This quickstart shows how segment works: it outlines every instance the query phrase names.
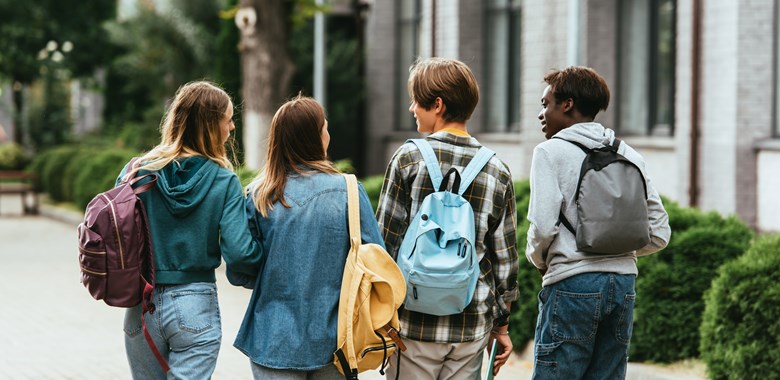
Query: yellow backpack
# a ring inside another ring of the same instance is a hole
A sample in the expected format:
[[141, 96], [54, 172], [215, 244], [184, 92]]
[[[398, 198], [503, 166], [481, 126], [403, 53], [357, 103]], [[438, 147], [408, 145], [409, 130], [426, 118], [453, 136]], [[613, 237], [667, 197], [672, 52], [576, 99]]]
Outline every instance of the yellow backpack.
[[340, 294], [338, 324], [338, 348], [334, 354], [334, 364], [347, 379], [357, 379], [357, 373], [378, 368], [383, 372], [387, 359], [397, 349], [406, 350], [398, 334], [400, 327], [397, 311], [405, 299], [406, 287], [404, 278], [395, 261], [379, 244], [361, 244], [358, 186], [355, 176], [344, 174], [347, 184], [348, 200], [349, 227], [351, 246], [345, 265]]

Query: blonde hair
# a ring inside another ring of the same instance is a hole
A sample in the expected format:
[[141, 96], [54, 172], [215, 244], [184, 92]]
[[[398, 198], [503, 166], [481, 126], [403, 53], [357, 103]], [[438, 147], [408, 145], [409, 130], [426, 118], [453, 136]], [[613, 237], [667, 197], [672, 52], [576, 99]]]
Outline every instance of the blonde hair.
[[452, 59], [434, 57], [416, 61], [410, 68], [410, 74], [407, 85], [410, 98], [426, 110], [430, 110], [433, 106], [437, 97], [441, 98], [446, 107], [445, 112], [442, 116], [445, 121], [452, 122], [466, 122], [471, 116], [479, 100], [479, 87], [472, 71], [467, 65], [460, 61]]
[[315, 99], [299, 95], [281, 106], [276, 112], [272, 120], [268, 141], [267, 155], [264, 167], [254, 181], [258, 184], [254, 191], [254, 199], [256, 207], [263, 217], [267, 217], [275, 202], [279, 202], [285, 207], [291, 207], [284, 198], [284, 190], [289, 172], [295, 172], [301, 174], [307, 174], [313, 171], [335, 174], [339, 172], [328, 159], [321, 136], [325, 121], [325, 113], [323, 108]]
[[224, 90], [212, 83], [204, 81], [196, 81], [185, 84], [179, 88], [161, 123], [161, 142], [156, 146], [137, 160], [132, 171], [143, 170], [155, 171], [163, 168], [178, 157], [199, 155], [207, 158], [228, 169], [233, 170], [233, 165], [228, 156], [220, 124], [224, 121], [228, 109], [232, 104], [230, 97]]

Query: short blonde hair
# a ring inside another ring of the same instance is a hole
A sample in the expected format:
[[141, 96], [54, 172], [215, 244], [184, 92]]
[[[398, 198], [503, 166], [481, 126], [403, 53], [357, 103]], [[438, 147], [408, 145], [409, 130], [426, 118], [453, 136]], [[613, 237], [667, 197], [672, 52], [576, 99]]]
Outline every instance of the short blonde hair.
[[434, 57], [416, 61], [410, 68], [410, 75], [408, 81], [408, 92], [411, 99], [425, 109], [431, 109], [437, 97], [441, 98], [446, 107], [443, 117], [444, 121], [464, 122], [470, 118], [479, 100], [479, 88], [473, 73], [467, 65], [460, 61], [452, 59]]

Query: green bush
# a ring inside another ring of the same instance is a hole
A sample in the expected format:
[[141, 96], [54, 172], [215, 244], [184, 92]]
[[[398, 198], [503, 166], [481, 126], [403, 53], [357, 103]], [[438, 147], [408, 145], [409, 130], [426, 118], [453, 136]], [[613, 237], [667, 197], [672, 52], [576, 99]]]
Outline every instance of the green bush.
[[27, 164], [28, 158], [23, 148], [17, 144], [12, 142], [8, 143], [0, 144], [0, 170], [18, 170], [22, 168]]
[[62, 188], [62, 196], [64, 200], [72, 202], [74, 201], [76, 182], [79, 174], [87, 164], [91, 162], [97, 154], [99, 154], [102, 150], [91, 148], [84, 148], [81, 149], [73, 155], [66, 165], [63, 174], [64, 174], [61, 182]]
[[517, 350], [522, 350], [527, 342], [533, 340], [538, 313], [538, 305], [537, 296], [541, 288], [541, 276], [535, 266], [528, 261], [525, 256], [525, 250], [527, 243], [527, 233], [530, 226], [527, 215], [530, 198], [530, 183], [528, 178], [520, 181], [516, 181], [514, 185], [516, 203], [517, 223], [517, 231], [516, 244], [519, 264], [517, 280], [518, 284], [518, 299], [512, 304], [509, 331], [511, 339]]
[[78, 208], [84, 209], [89, 202], [95, 195], [114, 187], [117, 177], [124, 166], [131, 158], [137, 155], [137, 152], [126, 150], [107, 150], [97, 154], [88, 162], [84, 165], [76, 177], [73, 192], [73, 200]]
[[43, 191], [47, 192], [52, 200], [60, 202], [71, 200], [66, 198], [63, 184], [63, 180], [65, 176], [65, 169], [72, 158], [76, 156], [81, 148], [77, 146], [68, 145], [62, 146], [52, 149], [51, 153], [46, 155], [46, 160], [41, 169], [41, 173], [39, 179]]
[[37, 179], [36, 184], [37, 190], [41, 192], [45, 191], [43, 188], [42, 177], [43, 179], [43, 169], [54, 153], [54, 150], [46, 150], [42, 152], [35, 155], [29, 165], [24, 170], [28, 172], [34, 174]]
[[704, 305], [703, 295], [709, 287], [720, 265], [741, 255], [748, 247], [753, 236], [752, 230], [735, 217], [724, 218], [715, 212], [704, 213], [695, 209], [681, 208], [678, 204], [666, 200], [665, 205], [669, 214], [672, 236], [668, 246], [662, 251], [650, 256], [638, 258], [639, 275], [636, 284], [637, 298], [634, 316], [634, 327], [631, 345], [631, 359], [638, 361], [672, 362], [699, 356], [699, 328]]
[[376, 211], [378, 206], [378, 202], [382, 187], [384, 179], [383, 175], [376, 175], [361, 179], [360, 182], [366, 191], [372, 205], [372, 209]]
[[240, 181], [243, 189], [255, 178], [258, 173], [256, 170], [248, 168], [241, 166], [243, 167], [236, 167], [235, 171]]
[[711, 379], [761, 379], [776, 378], [780, 365], [780, 302], [780, 235], [759, 237], [743, 256], [724, 265], [718, 270], [719, 275], [713, 282], [705, 297], [706, 306], [701, 327], [701, 351]]

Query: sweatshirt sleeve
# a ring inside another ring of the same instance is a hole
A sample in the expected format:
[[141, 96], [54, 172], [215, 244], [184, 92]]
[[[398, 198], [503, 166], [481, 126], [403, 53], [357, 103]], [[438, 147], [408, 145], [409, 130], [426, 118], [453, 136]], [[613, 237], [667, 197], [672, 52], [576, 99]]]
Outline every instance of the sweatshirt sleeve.
[[538, 146], [534, 150], [531, 167], [530, 178], [530, 197], [528, 215], [530, 225], [527, 235], [526, 257], [533, 265], [542, 270], [547, 270], [546, 258], [549, 248], [559, 232], [559, 227], [557, 222], [563, 200], [555, 168], [546, 151]]
[[242, 192], [240, 183], [237, 177], [233, 175], [227, 190], [225, 204], [220, 222], [220, 246], [223, 258], [232, 271], [252, 275], [256, 275], [261, 268], [263, 256], [262, 247], [251, 235], [245, 205], [246, 200]]
[[645, 176], [647, 185], [648, 195], [648, 214], [650, 225], [650, 241], [647, 246], [636, 251], [637, 256], [645, 256], [656, 252], [667, 246], [671, 236], [671, 229], [669, 225], [669, 218], [658, 193], [652, 185], [649, 177]]

